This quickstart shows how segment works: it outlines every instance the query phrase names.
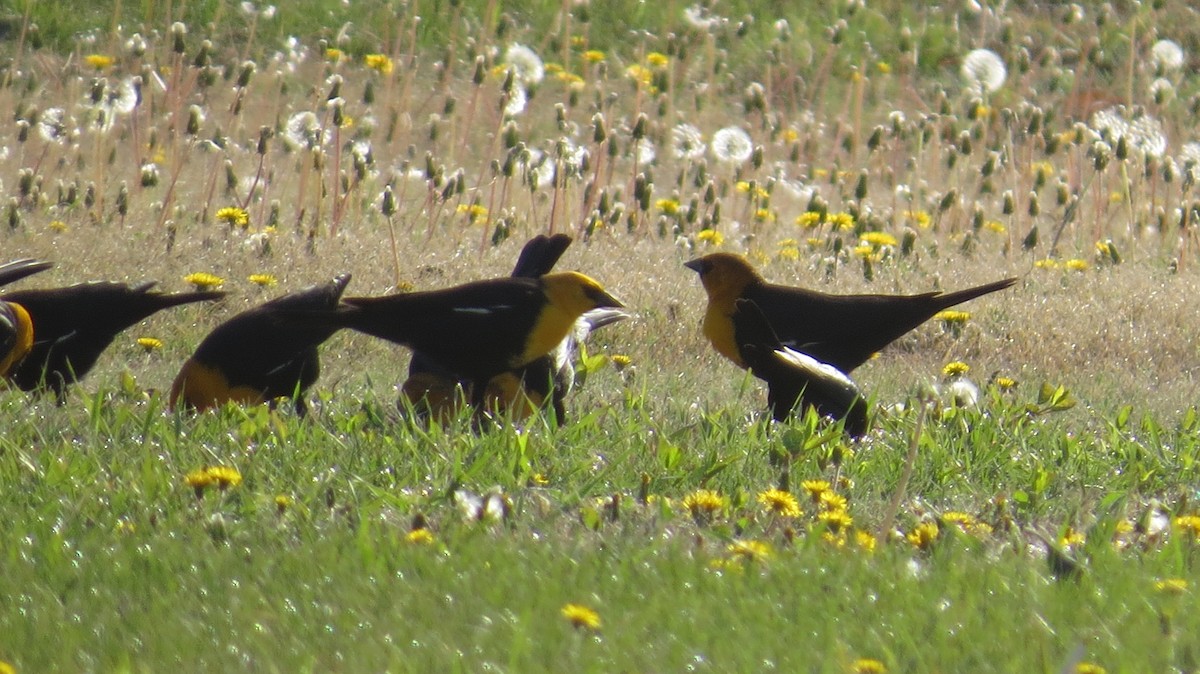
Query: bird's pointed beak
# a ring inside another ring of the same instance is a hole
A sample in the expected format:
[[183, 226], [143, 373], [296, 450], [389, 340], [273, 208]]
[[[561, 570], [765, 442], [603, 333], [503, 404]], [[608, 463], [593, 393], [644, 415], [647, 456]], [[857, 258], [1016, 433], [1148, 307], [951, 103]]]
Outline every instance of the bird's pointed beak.
[[608, 308], [619, 309], [625, 308], [624, 304], [612, 294], [605, 290], [600, 288], [592, 288], [587, 293], [588, 297], [595, 303], [594, 309]]
[[694, 271], [699, 274], [703, 273], [705, 265], [703, 258], [697, 258], [684, 263], [684, 266]]

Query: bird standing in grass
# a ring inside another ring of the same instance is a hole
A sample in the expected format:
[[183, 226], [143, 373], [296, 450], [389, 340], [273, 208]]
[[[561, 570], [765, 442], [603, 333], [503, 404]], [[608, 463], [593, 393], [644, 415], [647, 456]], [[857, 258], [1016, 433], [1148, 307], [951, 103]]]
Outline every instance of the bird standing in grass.
[[218, 291], [167, 293], [154, 292], [154, 281], [131, 285], [115, 282], [89, 282], [58, 288], [15, 291], [0, 294], [0, 301], [18, 304], [27, 312], [33, 325], [33, 341], [29, 353], [7, 373], [7, 378], [23, 391], [52, 391], [60, 404], [64, 403], [66, 387], [80, 380], [93, 368], [101, 354], [122, 331], [164, 309], [190, 303], [217, 300], [226, 294]]
[[856, 438], [861, 437], [867, 430], [867, 403], [856, 384], [845, 374], [836, 368], [807, 355], [783, 346], [760, 308], [753, 300], [737, 299], [732, 319], [736, 343], [740, 354], [753, 374], [767, 383], [769, 388], [768, 402], [773, 418], [778, 421], [786, 421], [801, 402], [812, 407], [821, 415], [844, 421], [844, 427], [847, 433]]
[[[593, 330], [628, 317], [626, 312], [612, 307], [585, 312], [576, 322], [570, 334], [551, 352], [522, 367], [496, 376], [488, 381], [483, 397], [485, 408], [492, 411], [506, 411], [517, 421], [531, 416], [549, 400], [559, 423], [565, 421], [565, 398], [574, 383], [574, 362], [579, 346]], [[402, 394], [419, 412], [444, 420], [457, 414], [460, 402], [472, 395], [470, 382], [460, 380], [448, 369], [435, 362], [423, 351], [414, 351], [410, 364], [408, 377], [401, 387]], [[558, 234], [552, 236], [538, 235], [526, 243], [511, 274], [515, 278], [538, 278], [550, 272], [573, 240], [568, 235]]]
[[[33, 324], [28, 312], [19, 304], [0, 300], [0, 377], [6, 376], [13, 366], [26, 356], [32, 347], [34, 338]], [[52, 263], [28, 259], [22, 259], [0, 265], [0, 287], [52, 267]]]
[[456, 378], [471, 383], [470, 403], [480, 408], [485, 400], [487, 385], [492, 378], [530, 364], [553, 351], [571, 332], [577, 320], [588, 311], [606, 308], [621, 309], [624, 305], [594, 280], [578, 272], [556, 272], [533, 278], [520, 277], [485, 280], [439, 290], [373, 297], [346, 298], [336, 310], [312, 317], [317, 321], [362, 332], [423, 352], [428, 358]]
[[808, 355], [847, 374], [887, 345], [946, 308], [1014, 285], [1017, 279], [1011, 278], [960, 291], [945, 293], [935, 291], [916, 295], [836, 295], [769, 283], [741, 256], [728, 253], [714, 253], [686, 262], [685, 266], [698, 273], [708, 297], [708, 303], [703, 322], [703, 332], [718, 352], [744, 369], [747, 365], [735, 336], [733, 317], [738, 299], [752, 300], [760, 309], [783, 346]]
[[183, 365], [171, 388], [170, 403], [172, 409], [181, 406], [200, 411], [232, 402], [243, 404], [260, 404], [282, 398], [293, 399], [297, 413], [303, 416], [308, 411], [304, 393], [318, 380], [320, 369], [318, 347], [339, 329], [333, 325], [308, 321], [300, 312], [334, 310], [351, 278], [350, 274], [341, 274], [328, 282], [290, 293], [238, 314], [218, 326], [200, 343], [195, 352]]

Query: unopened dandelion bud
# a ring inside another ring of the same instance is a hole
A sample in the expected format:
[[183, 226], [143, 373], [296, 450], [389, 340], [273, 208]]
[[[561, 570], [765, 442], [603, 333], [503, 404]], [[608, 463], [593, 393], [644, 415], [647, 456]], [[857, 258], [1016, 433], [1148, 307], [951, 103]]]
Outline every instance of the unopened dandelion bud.
[[22, 222], [22, 217], [20, 209], [20, 202], [15, 196], [9, 199], [7, 211], [7, 218], [10, 229], [15, 230], [21, 226]]
[[268, 216], [265, 225], [268, 227], [274, 227], [278, 225], [281, 211], [281, 205], [280, 200], [276, 199], [271, 201]]
[[1002, 196], [1002, 213], [1005, 215], [1012, 215], [1015, 211], [1015, 196], [1011, 190], [1006, 190]]
[[481, 86], [486, 79], [486, 59], [481, 55], [475, 56], [474, 65], [474, 71], [472, 79], [474, 86]]
[[23, 143], [28, 140], [29, 132], [31, 125], [27, 120], [22, 119], [17, 121], [17, 133], [16, 138], [19, 143]]
[[800, 141], [796, 141], [791, 144], [789, 155], [789, 160], [793, 163], [799, 163], [802, 157], [802, 147]]
[[556, 125], [560, 131], [565, 131], [568, 126], [568, 122], [565, 105], [561, 103], [555, 103], [555, 109]]
[[225, 184], [226, 194], [236, 194], [238, 184], [238, 179], [234, 169], [234, 166], [232, 161], [227, 160], [224, 165], [225, 171], [225, 176], [226, 180]]
[[506, 71], [506, 76], [501, 89], [506, 98], [513, 94], [516, 84], [516, 71], [511, 68]]
[[518, 152], [516, 152], [516, 148], [512, 148], [506, 156], [505, 160], [502, 166], [502, 174], [507, 178], [511, 178], [515, 175], [517, 163]]
[[1028, 213], [1030, 216], [1035, 217], [1040, 214], [1040, 208], [1039, 199], [1036, 192], [1030, 192], [1029, 196]]
[[911, 255], [914, 249], [917, 238], [917, 232], [909, 226], [904, 231], [902, 237], [900, 251], [901, 255], [905, 257]]
[[868, 173], [865, 169], [860, 171], [854, 191], [855, 199], [860, 202], [866, 198], [868, 193]]
[[341, 97], [341, 90], [343, 83], [343, 78], [339, 75], [335, 74], [328, 77], [326, 81], [329, 86], [329, 90], [326, 97], [326, 101], [333, 101]]
[[649, 184], [644, 173], [641, 173], [635, 178], [634, 189], [634, 198], [638, 201], [639, 207], [642, 211], [648, 210], [650, 201], [649, 196], [650, 191]]
[[958, 148], [960, 153], [965, 156], [971, 154], [972, 150], [972, 141], [970, 132], [964, 130], [959, 137]]
[[455, 190], [455, 180], [448, 180], [446, 183], [440, 194], [440, 199], [443, 201], [447, 201], [454, 196]]
[[977, 203], [974, 206], [972, 216], [972, 229], [975, 231], [979, 231], [985, 223], [985, 215], [982, 206]]
[[840, 19], [827, 29], [827, 37], [832, 45], [838, 45], [842, 42], [845, 31], [848, 29], [848, 24], [844, 19]]
[[107, 88], [107, 80], [104, 78], [93, 78], [90, 93], [90, 98], [93, 105], [98, 105], [104, 101]]
[[1114, 152], [1114, 155], [1118, 161], [1125, 161], [1129, 156], [1129, 147], [1127, 139], [1125, 135], [1121, 135], [1118, 139]]
[[884, 132], [884, 127], [877, 125], [868, 139], [867, 146], [870, 153], [876, 151], [881, 144]]
[[77, 182], [73, 181], [67, 188], [66, 195], [63, 201], [63, 204], [69, 206], [73, 206], [77, 203], [79, 187]]
[[981, 174], [985, 179], [993, 174], [997, 165], [998, 157], [997, 153], [992, 152], [988, 154], [987, 158], [981, 168]]
[[115, 202], [116, 208], [119, 215], [126, 216], [128, 212], [129, 193], [127, 185], [124, 181], [121, 182]]
[[591, 122], [593, 127], [593, 142], [599, 144], [604, 142], [607, 138], [607, 131], [605, 121], [603, 115], [599, 113], [593, 115]]
[[159, 174], [156, 164], [150, 163], [145, 165], [141, 168], [140, 183], [142, 187], [147, 188], [153, 187], [157, 185], [159, 181]]
[[711, 225], [715, 227], [720, 224], [721, 218], [721, 202], [717, 201], [719, 202], [714, 203], [712, 208], [711, 215]]
[[84, 204], [85, 208], [90, 209], [95, 205], [96, 199], [96, 188], [94, 183], [89, 182], [85, 189]]
[[502, 136], [504, 147], [509, 149], [517, 147], [520, 143], [519, 129], [516, 123], [510, 120], [503, 128]]
[[610, 142], [606, 144], [607, 150], [608, 148], [607, 154], [610, 159], [614, 159], [619, 156], [620, 152], [620, 148], [618, 143], [614, 142]]
[[213, 47], [213, 43], [209, 40], [205, 39], [201, 43], [199, 48], [191, 64], [197, 68], [203, 68], [208, 67], [211, 63], [211, 54]]
[[630, 136], [636, 141], [645, 138], [647, 127], [647, 119], [644, 113], [638, 115], [638, 116]]
[[754, 23], [754, 17], [748, 14], [743, 16], [742, 20], [737, 24], [736, 33], [737, 37], [744, 38], [748, 33]]
[[440, 134], [440, 116], [436, 114], [431, 114], [429, 118], [429, 130], [428, 137], [430, 141], [435, 143], [437, 141]]
[[1178, 174], [1176, 164], [1173, 158], [1168, 157], [1164, 162], [1162, 168], [1162, 175], [1164, 182], [1169, 184], [1174, 182]]
[[947, 210], [955, 204], [957, 199], [957, 191], [953, 189], [944, 195], [939, 204], [939, 212], [943, 212]]
[[1070, 197], [1070, 192], [1067, 183], [1061, 181], [1056, 184], [1056, 203], [1059, 207], [1066, 205]]
[[183, 54], [186, 50], [186, 41], [187, 29], [186, 25], [181, 22], [174, 22], [170, 28], [170, 33], [172, 38], [174, 54]]

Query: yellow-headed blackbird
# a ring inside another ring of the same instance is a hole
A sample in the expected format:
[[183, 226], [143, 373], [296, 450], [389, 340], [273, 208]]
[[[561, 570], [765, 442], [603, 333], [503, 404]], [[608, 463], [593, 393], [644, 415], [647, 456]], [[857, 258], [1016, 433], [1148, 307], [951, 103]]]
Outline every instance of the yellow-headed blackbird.
[[34, 341], [28, 354], [8, 375], [9, 380], [25, 391], [48, 390], [55, 393], [60, 403], [64, 402], [66, 387], [82, 379], [93, 367], [101, 354], [122, 331], [161, 310], [184, 304], [220, 299], [226, 294], [218, 291], [171, 293], [153, 292], [154, 282], [131, 285], [114, 282], [89, 282], [60, 288], [13, 291], [0, 295], [0, 300], [21, 305], [28, 312], [34, 327]]
[[703, 332], [718, 352], [742, 367], [747, 367], [739, 348], [732, 319], [737, 298], [756, 302], [783, 345], [848, 373], [893, 341], [948, 307], [1012, 286], [1017, 279], [1011, 278], [965, 290], [950, 293], [932, 292], [915, 295], [835, 295], [769, 283], [742, 256], [726, 253], [713, 253], [684, 264], [698, 273], [708, 297], [708, 304], [703, 323]]
[[[565, 398], [574, 383], [574, 360], [579, 346], [592, 330], [628, 317], [627, 313], [618, 309], [607, 308], [589, 311], [579, 318], [571, 332], [552, 352], [522, 367], [493, 377], [487, 384], [483, 398], [486, 409], [506, 410], [513, 419], [524, 419], [536, 412], [549, 400], [559, 423], [565, 420]], [[472, 396], [470, 382], [459, 380], [446, 368], [434, 362], [423, 352], [415, 351], [410, 362], [409, 375], [401, 388], [402, 395], [420, 411], [442, 419], [450, 418], [457, 413], [459, 401]], [[513, 277], [537, 278], [550, 272], [573, 240], [563, 233], [551, 236], [538, 235], [525, 244], [512, 273]]]
[[346, 298], [335, 312], [327, 312], [321, 320], [419, 350], [457, 379], [472, 382], [471, 403], [477, 407], [483, 404], [488, 380], [498, 375], [527, 365], [554, 350], [570, 333], [577, 319], [590, 309], [624, 307], [596, 281], [578, 272], [559, 272], [533, 277], [490, 279], [439, 290], [373, 297]]
[[752, 300], [738, 299], [735, 303], [735, 312], [732, 317], [736, 342], [739, 346], [740, 353], [753, 374], [767, 383], [769, 388], [768, 401], [773, 418], [778, 421], [786, 420], [801, 401], [821, 415], [845, 420], [844, 428], [853, 438], [861, 437], [867, 429], [867, 403], [854, 382], [845, 374], [833, 366], [782, 345], [760, 308]]
[[303, 394], [318, 379], [320, 368], [318, 347], [339, 328], [333, 325], [308, 321], [296, 311], [332, 310], [336, 307], [351, 278], [350, 274], [341, 274], [328, 282], [290, 293], [238, 314], [218, 326], [200, 343], [195, 352], [183, 365], [171, 388], [170, 403], [172, 408], [182, 405], [194, 410], [203, 410], [230, 402], [245, 404], [259, 404], [285, 397], [293, 399], [298, 414], [304, 415], [308, 408]]
[[[13, 366], [26, 356], [33, 345], [34, 333], [32, 322], [27, 311], [19, 304], [0, 301], [0, 377], [6, 376]], [[0, 287], [52, 267], [52, 263], [28, 259], [23, 259], [0, 265]]]

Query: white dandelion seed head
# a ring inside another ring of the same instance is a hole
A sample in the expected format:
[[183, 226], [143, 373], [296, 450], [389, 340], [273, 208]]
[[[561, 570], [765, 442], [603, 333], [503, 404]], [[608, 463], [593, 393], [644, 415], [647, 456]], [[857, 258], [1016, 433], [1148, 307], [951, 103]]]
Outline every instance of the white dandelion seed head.
[[997, 91], [1004, 83], [1007, 77], [1007, 69], [1001, 57], [991, 50], [985, 49], [975, 49], [967, 54], [962, 63], [961, 74], [969, 89], [978, 93], [988, 93]]
[[1152, 47], [1151, 51], [1152, 59], [1156, 65], [1160, 66], [1163, 70], [1170, 71], [1180, 68], [1183, 64], [1185, 59], [1185, 55], [1181, 46], [1173, 40], [1163, 39], [1156, 42]]
[[1089, 127], [1093, 134], [1100, 139], [1115, 142], [1117, 138], [1128, 135], [1129, 125], [1117, 107], [1111, 107], [1095, 112], [1091, 120]]
[[119, 114], [128, 114], [132, 112], [139, 102], [138, 86], [130, 76], [120, 82], [115, 88], [111, 88], [106, 92], [107, 102], [112, 111]]
[[1200, 181], [1200, 143], [1196, 142], [1190, 142], [1184, 144], [1181, 148], [1177, 161], [1189, 175], [1193, 181]]
[[310, 111], [302, 111], [294, 114], [288, 119], [283, 135], [283, 140], [291, 149], [310, 148], [315, 148], [325, 143], [329, 137], [323, 131], [320, 121], [316, 114]]
[[712, 152], [719, 161], [732, 164], [741, 164], [750, 158], [753, 152], [753, 145], [752, 140], [748, 133], [740, 127], [730, 126], [721, 129], [714, 133], [712, 139]]
[[675, 126], [671, 132], [671, 145], [673, 155], [677, 158], [695, 161], [703, 157], [707, 149], [700, 129], [690, 124], [682, 123]]
[[515, 86], [504, 105], [503, 112], [505, 116], [514, 117], [523, 113], [527, 107], [528, 99], [525, 89], [521, 86]]
[[1093, 116], [1090, 126], [1094, 139], [1115, 147], [1119, 138], [1124, 137], [1130, 151], [1157, 158], [1164, 157], [1168, 142], [1162, 123], [1150, 114], [1143, 114], [1132, 120], [1126, 119], [1120, 108], [1115, 106], [1097, 112]]
[[513, 43], [506, 50], [504, 60], [514, 72], [516, 79], [527, 84], [538, 84], [544, 79], [545, 73], [544, 63], [537, 53], [527, 46], [517, 43]]
[[367, 140], [361, 139], [353, 142], [351, 146], [351, 153], [356, 161], [360, 161], [364, 163], [369, 164], [373, 162], [372, 149], [371, 143]]
[[138, 57], [143, 56], [147, 49], [147, 44], [141, 33], [134, 33], [131, 37], [127, 39], [124, 45], [126, 51], [133, 56]]
[[636, 143], [636, 154], [635, 161], [640, 166], [650, 164], [654, 161], [657, 156], [657, 150], [653, 142], [647, 139], [643, 138]]
[[963, 408], [973, 408], [977, 406], [980, 393], [978, 386], [969, 379], [965, 377], [959, 377], [947, 385], [944, 390], [946, 402], [952, 406]]
[[727, 19], [711, 13], [709, 9], [698, 4], [687, 7], [683, 11], [683, 16], [685, 21], [694, 28], [701, 31], [710, 31], [718, 27], [727, 22]]
[[46, 109], [41, 114], [36, 129], [39, 135], [44, 141], [54, 143], [62, 143], [68, 135], [64, 108], [55, 107]]
[[1170, 80], [1161, 77], [1156, 79], [1149, 85], [1149, 96], [1157, 103], [1167, 102], [1174, 97], [1175, 89], [1174, 85]]

